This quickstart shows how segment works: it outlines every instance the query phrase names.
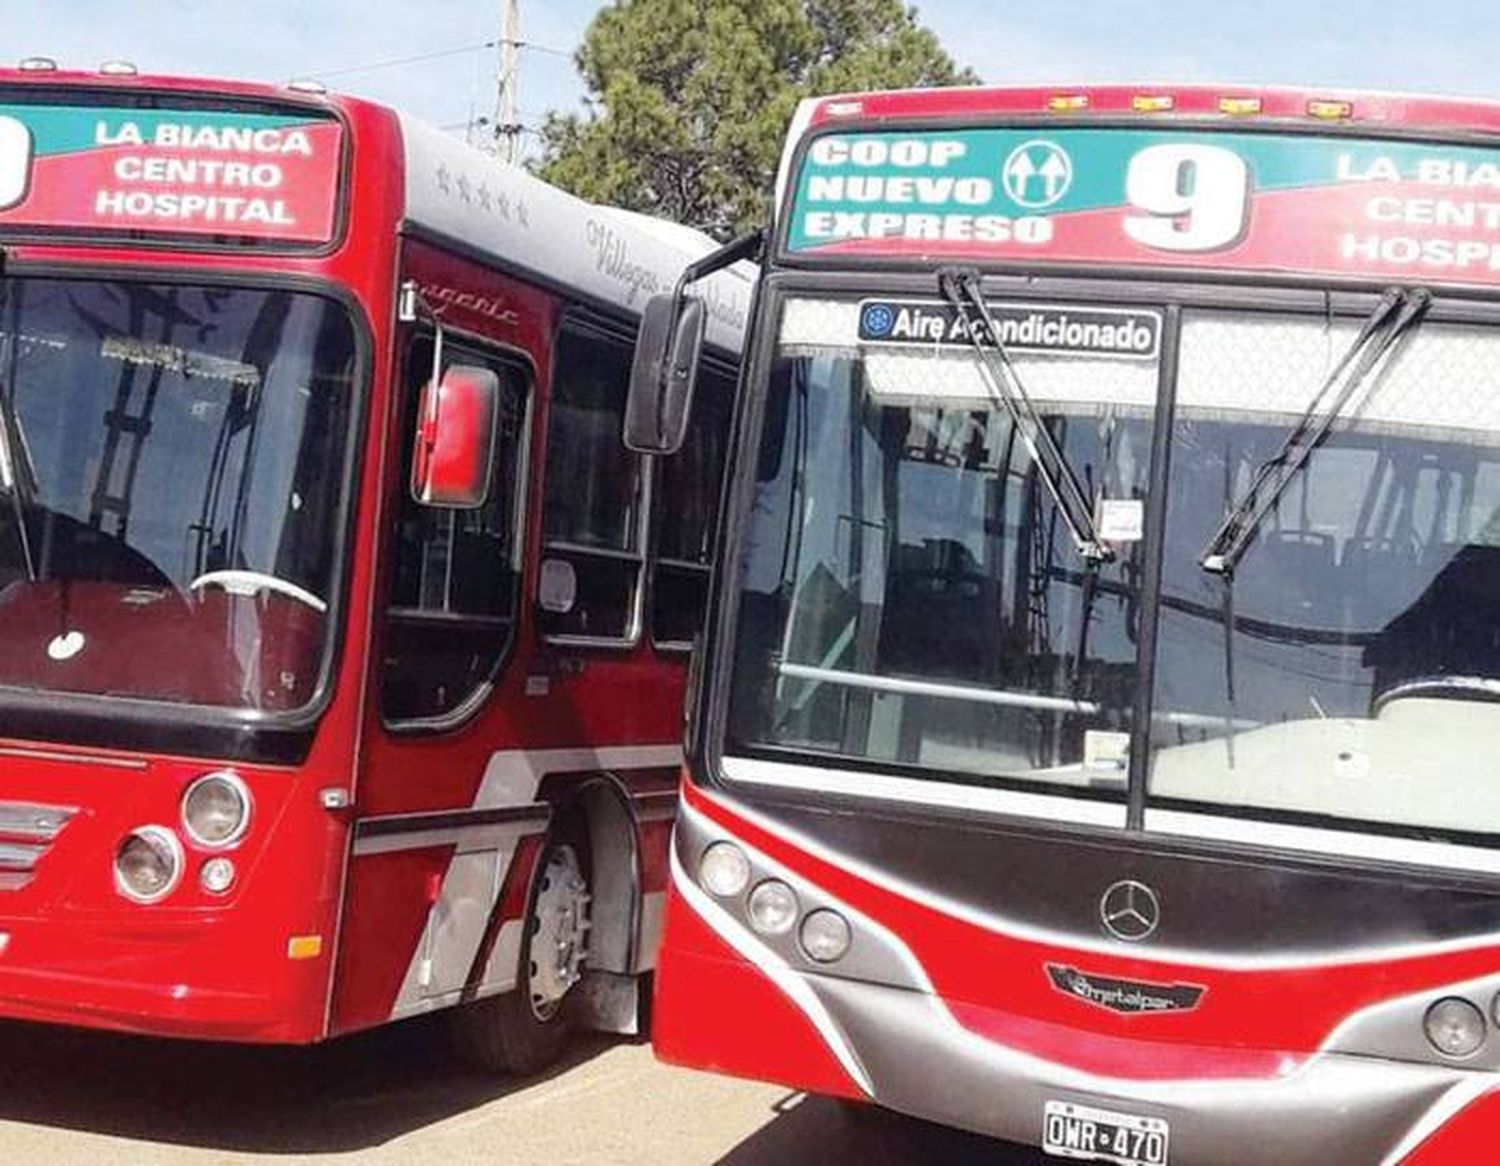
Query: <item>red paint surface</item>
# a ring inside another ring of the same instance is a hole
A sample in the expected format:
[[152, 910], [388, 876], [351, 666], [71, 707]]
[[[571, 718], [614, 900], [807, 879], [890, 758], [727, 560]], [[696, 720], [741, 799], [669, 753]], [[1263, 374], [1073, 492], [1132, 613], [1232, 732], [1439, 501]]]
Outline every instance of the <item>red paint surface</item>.
[[801, 1010], [770, 981], [715, 934], [678, 895], [671, 896], [655, 981], [653, 1048], [657, 1057], [666, 1062], [774, 1082], [831, 1096], [863, 1098], [863, 1091], [849, 1076]]
[[[1290, 121], [1313, 126], [1331, 124], [1307, 115], [1310, 101], [1351, 101], [1353, 117], [1336, 125], [1398, 125], [1405, 128], [1500, 130], [1500, 102], [1326, 89], [1268, 88], [1227, 85], [1058, 85], [1043, 87], [972, 87], [826, 96], [815, 105], [811, 119], [813, 125], [840, 124], [853, 119], [951, 118], [958, 121], [986, 115], [1003, 114], [1086, 120], [1091, 115], [1132, 114], [1136, 96], [1171, 96], [1176, 104], [1171, 114], [1139, 115], [1145, 125], [1183, 116], [1210, 118], [1229, 127], [1251, 126], [1268, 121]], [[1223, 98], [1261, 98], [1261, 113], [1250, 116], [1229, 116], [1219, 112], [1219, 100]], [[1055, 96], [1086, 96], [1089, 105], [1082, 112], [1053, 113], [1049, 104]], [[844, 108], [857, 101], [858, 110]]]
[[1486, 1094], [1464, 1108], [1402, 1161], [1402, 1166], [1476, 1166], [1496, 1160], [1496, 1142], [1500, 1137], [1500, 1091]]

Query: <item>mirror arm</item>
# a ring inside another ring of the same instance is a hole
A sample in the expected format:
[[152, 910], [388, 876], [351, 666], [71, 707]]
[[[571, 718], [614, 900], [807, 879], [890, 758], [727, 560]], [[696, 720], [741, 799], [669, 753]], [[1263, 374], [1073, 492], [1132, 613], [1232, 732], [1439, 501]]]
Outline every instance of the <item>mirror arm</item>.
[[697, 281], [743, 260], [758, 261], [761, 257], [765, 240], [765, 228], [759, 228], [722, 246], [716, 250], [686, 266], [676, 284], [673, 295], [673, 320], [677, 318], [688, 286]]
[[432, 391], [428, 396], [428, 408], [420, 426], [423, 440], [430, 446], [438, 415], [438, 387], [441, 379], [445, 331], [438, 312], [429, 303], [415, 280], [408, 279], [400, 285], [398, 296], [398, 320], [403, 323], [415, 323], [422, 319], [431, 324], [434, 330], [433, 363], [430, 379]]
[[[681, 316], [688, 286], [743, 260], [759, 261], [763, 254], [765, 239], [765, 228], [757, 228], [685, 266], [673, 290], [670, 331], [674, 333]], [[657, 398], [657, 431], [660, 432], [665, 421], [663, 411], [666, 401], [665, 390], [672, 373], [669, 360], [663, 360], [661, 371], [662, 381]], [[668, 356], [673, 346], [669, 344]]]

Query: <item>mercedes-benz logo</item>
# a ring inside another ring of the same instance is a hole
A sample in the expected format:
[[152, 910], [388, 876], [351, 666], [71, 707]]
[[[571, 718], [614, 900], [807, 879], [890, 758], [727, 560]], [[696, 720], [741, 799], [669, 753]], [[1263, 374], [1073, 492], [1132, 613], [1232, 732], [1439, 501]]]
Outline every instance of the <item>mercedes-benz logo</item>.
[[1120, 940], [1131, 942], [1144, 940], [1154, 933], [1160, 921], [1160, 906], [1155, 892], [1145, 884], [1132, 880], [1122, 880], [1110, 886], [1101, 897], [1099, 910], [1102, 924], [1109, 933]]

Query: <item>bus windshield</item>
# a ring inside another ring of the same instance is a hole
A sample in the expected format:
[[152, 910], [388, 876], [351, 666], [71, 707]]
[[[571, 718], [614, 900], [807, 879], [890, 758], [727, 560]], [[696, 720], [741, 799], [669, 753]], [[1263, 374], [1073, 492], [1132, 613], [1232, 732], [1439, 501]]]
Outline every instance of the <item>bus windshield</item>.
[[121, 281], [29, 278], [0, 279], [0, 687], [271, 711], [298, 709], [314, 697], [329, 635], [355, 368], [355, 334], [347, 312], [329, 299], [288, 291]]
[[[972, 350], [953, 344], [869, 344], [859, 300], [786, 300], [766, 401], [739, 598], [730, 746], [773, 756], [791, 750], [917, 779], [1066, 790], [1076, 796], [1123, 800], [1132, 752], [1144, 751], [1152, 807], [1280, 814], [1331, 825], [1361, 822], [1469, 836], [1500, 831], [1500, 796], [1483, 743], [1500, 739], [1500, 386], [1493, 385], [1500, 334], [1487, 327], [1427, 320], [1364, 381], [1312, 456], [1256, 527], [1230, 576], [1204, 571], [1202, 552], [1360, 332], [1361, 317], [1192, 309], [1182, 312], [1169, 447], [1161, 591], [1147, 595], [1144, 530], [1160, 365], [1153, 354], [1011, 351], [1040, 414], [1085, 486], [1112, 558], [1091, 571], [1081, 564], [1009, 416], [983, 391]], [[1149, 672], [1141, 612], [1153, 602], [1161, 614]], [[1140, 678], [1152, 675], [1149, 726], [1134, 721]]]
[[[1092, 565], [1080, 557], [1010, 413], [990, 394], [969, 345], [861, 345], [861, 319], [884, 323], [880, 305], [795, 298], [786, 304], [771, 380], [741, 601], [734, 725], [742, 742], [823, 752], [956, 780], [1016, 779], [1093, 788], [1103, 796], [1122, 796], [1135, 686], [1141, 558], [1138, 531], [1114, 544], [1110, 560]], [[1010, 358], [1056, 444], [1089, 493], [1109, 499], [1117, 532], [1138, 513], [1147, 483], [1157, 374], [1156, 359], [1084, 353], [1029, 354], [1010, 344]]]

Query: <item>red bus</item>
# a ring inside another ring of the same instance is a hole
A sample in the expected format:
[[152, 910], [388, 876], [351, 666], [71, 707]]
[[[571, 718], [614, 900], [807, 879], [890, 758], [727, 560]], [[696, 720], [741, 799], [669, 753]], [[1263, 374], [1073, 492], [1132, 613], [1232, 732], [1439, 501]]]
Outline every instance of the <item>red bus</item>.
[[[455, 1030], [484, 1061], [528, 1068], [552, 1054], [569, 1022], [628, 1032], [660, 930], [688, 651], [704, 606], [725, 412], [696, 421], [686, 456], [656, 469], [619, 446], [619, 425], [642, 303], [713, 243], [689, 230], [586, 204], [393, 111], [319, 90], [145, 77], [121, 65], [90, 75], [34, 60], [0, 78], [0, 1015], [170, 1035], [257, 1042], [307, 1042], [456, 1004]], [[713, 282], [703, 374], [728, 402], [750, 284], [730, 272]]]
[[1426, 98], [1210, 87], [884, 92], [816, 100], [801, 109], [788, 144], [742, 383], [657, 983], [656, 1048], [666, 1061], [776, 1081], [1119, 1166], [1490, 1161], [1500, 1121], [1500, 798], [1486, 750], [1500, 724], [1500, 104]]

